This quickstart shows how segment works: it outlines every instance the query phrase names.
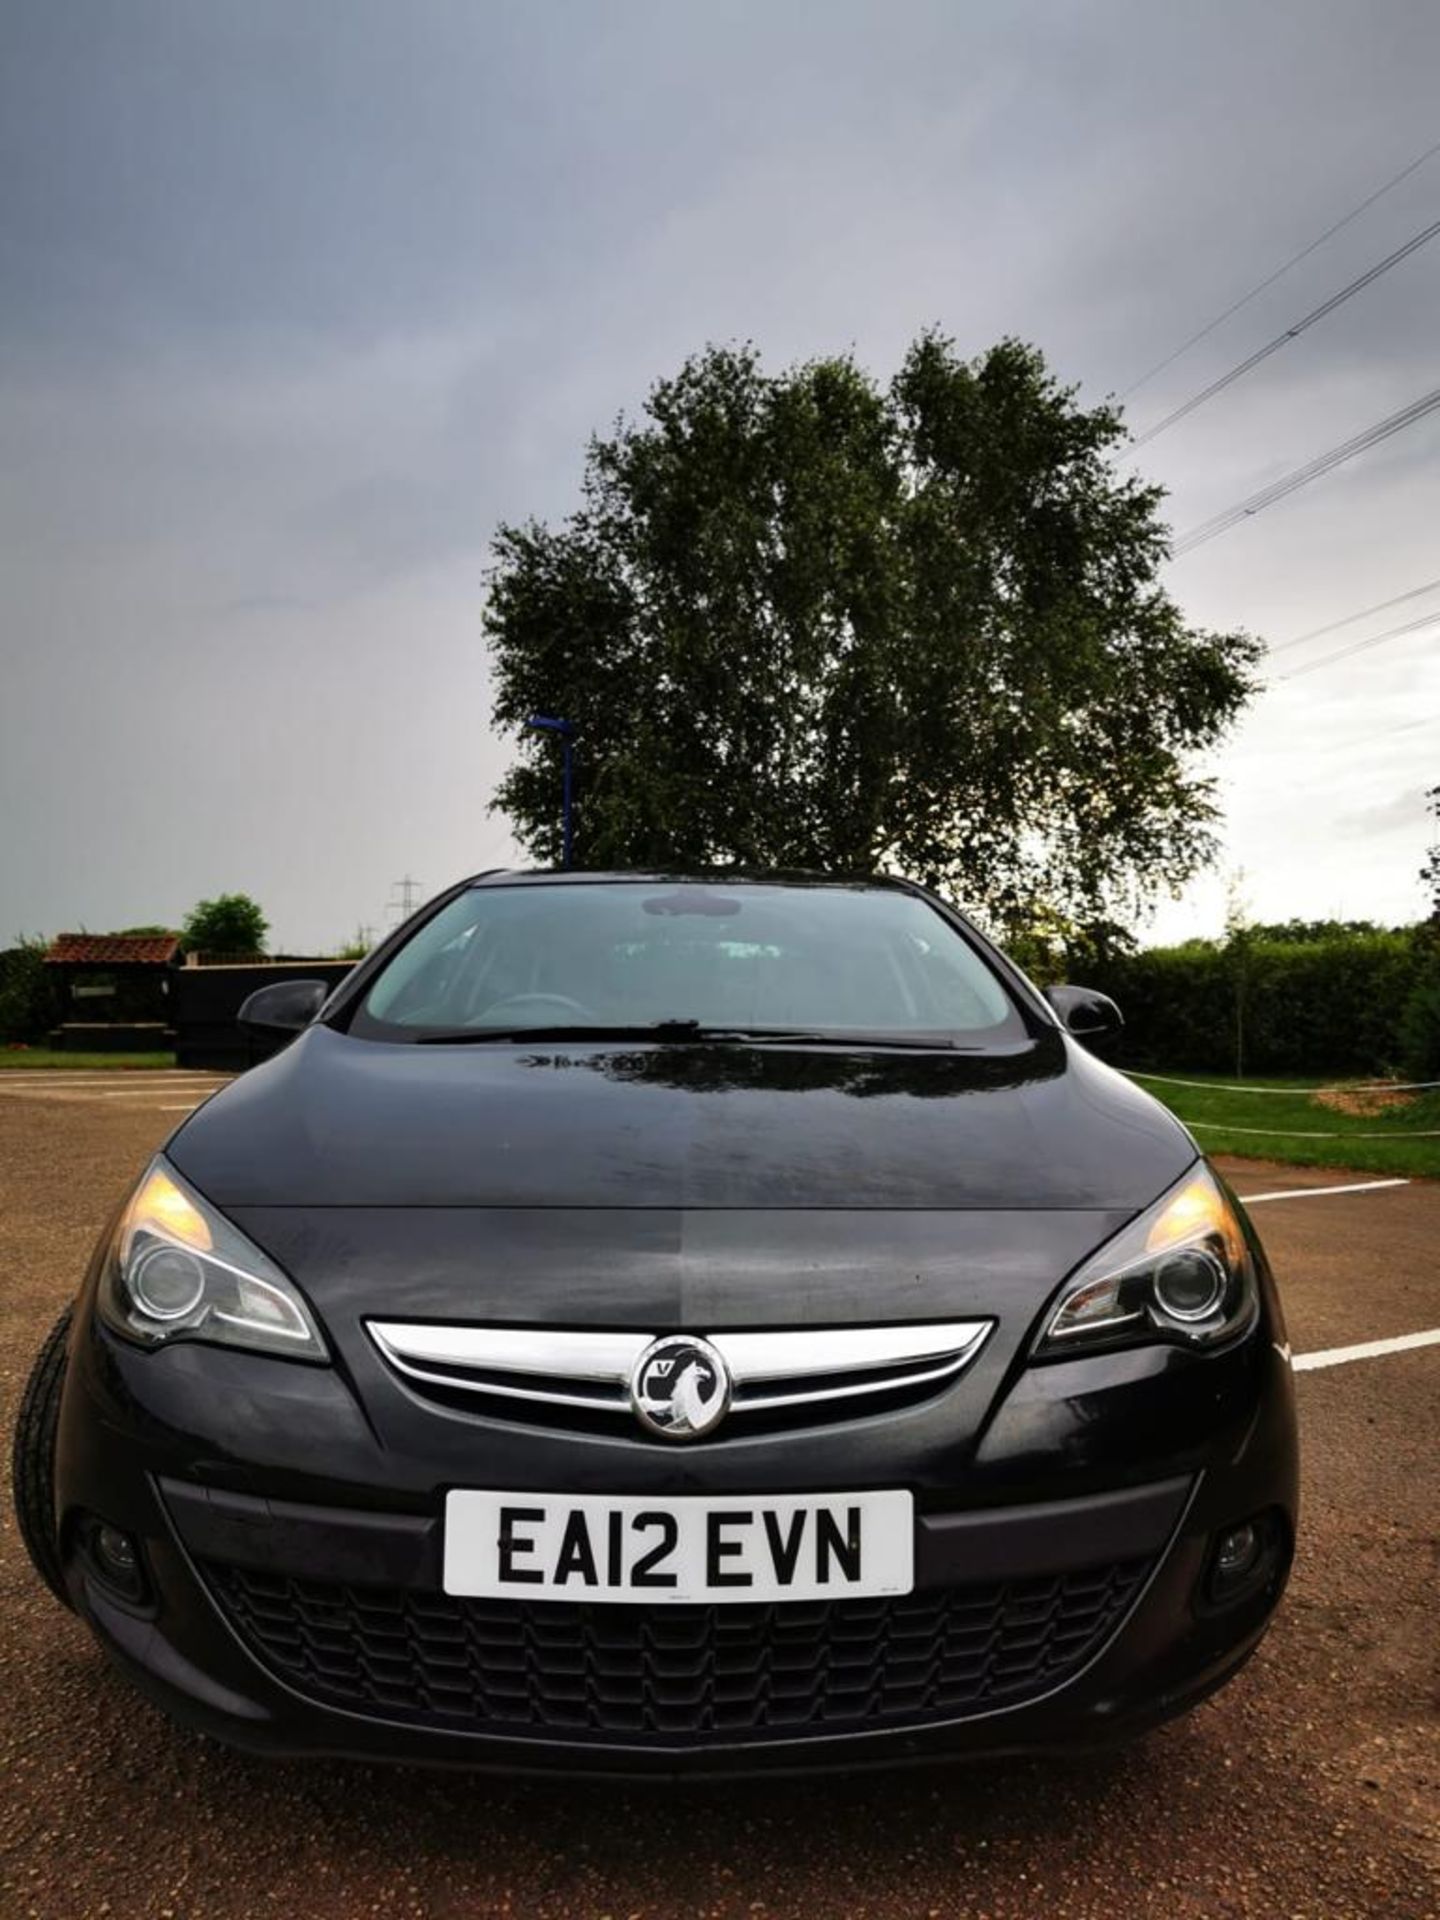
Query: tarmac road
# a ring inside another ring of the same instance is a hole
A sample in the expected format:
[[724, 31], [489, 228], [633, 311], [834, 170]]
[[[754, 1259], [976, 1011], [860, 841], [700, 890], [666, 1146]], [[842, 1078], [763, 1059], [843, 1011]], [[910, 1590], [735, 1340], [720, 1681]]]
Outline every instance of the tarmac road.
[[[0, 1547], [0, 1911], [3, 1920], [171, 1919], [527, 1916], [667, 1920], [670, 1916], [879, 1917], [1220, 1920], [1251, 1915], [1270, 1920], [1425, 1920], [1440, 1913], [1440, 1725], [1435, 1692], [1440, 1613], [1434, 1533], [1440, 1495], [1440, 1345], [1299, 1373], [1306, 1501], [1296, 1571], [1279, 1622], [1242, 1676], [1194, 1715], [1107, 1759], [995, 1764], [792, 1784], [673, 1789], [514, 1784], [478, 1776], [245, 1760], [172, 1728], [109, 1670], [82, 1627], [49, 1599], [24, 1560], [6, 1497]], [[76, 1284], [94, 1236], [127, 1182], [179, 1116], [180, 1094], [46, 1097], [0, 1081], [0, 1419], [8, 1431], [34, 1348]], [[1296, 1355], [1440, 1327], [1440, 1185], [1264, 1201], [1254, 1210], [1279, 1273]], [[1241, 1194], [1354, 1184], [1363, 1176], [1226, 1163]]]

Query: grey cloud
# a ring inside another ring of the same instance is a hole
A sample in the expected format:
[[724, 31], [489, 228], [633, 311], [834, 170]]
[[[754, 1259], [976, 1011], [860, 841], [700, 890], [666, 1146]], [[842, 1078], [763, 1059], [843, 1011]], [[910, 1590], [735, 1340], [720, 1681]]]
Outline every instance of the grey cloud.
[[[253, 888], [291, 946], [337, 940], [379, 907], [405, 866], [433, 884], [510, 851], [485, 802], [506, 750], [490, 735], [479, 601], [494, 522], [572, 505], [585, 440], [704, 340], [753, 337], [773, 361], [850, 346], [883, 375], [920, 325], [939, 320], [970, 350], [1009, 330], [1035, 339], [1090, 399], [1118, 389], [1430, 141], [1440, 20], [1426, 0], [1300, 0], [1163, 9], [1140, 0], [954, 6], [953, 0], [606, 0], [257, 0], [231, 9], [171, 0], [12, 0], [0, 21], [0, 548], [8, 588], [0, 634], [0, 939], [13, 928], [171, 917], [220, 884]], [[1422, 636], [1274, 689], [1218, 764], [1251, 888], [1384, 914], [1414, 891], [1403, 848], [1380, 816], [1431, 778], [1435, 739], [1407, 722], [1440, 705], [1435, 646]], [[1437, 383], [1438, 244], [1142, 454], [1185, 527]], [[1195, 619], [1289, 636], [1433, 575], [1440, 425], [1431, 423], [1175, 565], [1172, 584]], [[1440, 192], [1440, 159], [1134, 398], [1135, 420], [1153, 419], [1425, 222]], [[1210, 914], [1203, 887], [1176, 914]]]
[[1382, 803], [1357, 810], [1342, 819], [1340, 828], [1354, 836], [1367, 839], [1401, 831], [1413, 838], [1417, 830], [1426, 830], [1427, 821], [1426, 788], [1417, 786]]

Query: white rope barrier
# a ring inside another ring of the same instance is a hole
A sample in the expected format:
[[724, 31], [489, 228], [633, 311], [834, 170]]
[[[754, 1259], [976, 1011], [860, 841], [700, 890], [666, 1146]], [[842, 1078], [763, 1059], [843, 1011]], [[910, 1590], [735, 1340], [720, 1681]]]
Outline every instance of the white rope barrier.
[[1215, 1081], [1199, 1081], [1131, 1070], [1123, 1070], [1130, 1078], [1198, 1090], [1229, 1093], [1312, 1096], [1318, 1094], [1381, 1094], [1425, 1091], [1440, 1087], [1440, 1081], [1409, 1083], [1357, 1083], [1326, 1086], [1298, 1086], [1284, 1087], [1247, 1085]]
[[1362, 1140], [1416, 1140], [1440, 1137], [1440, 1129], [1408, 1129], [1381, 1131], [1316, 1131], [1293, 1128], [1260, 1128], [1237, 1126], [1224, 1122], [1201, 1122], [1177, 1115], [1182, 1124], [1192, 1129], [1216, 1131], [1229, 1134], [1274, 1138], [1357, 1141]]

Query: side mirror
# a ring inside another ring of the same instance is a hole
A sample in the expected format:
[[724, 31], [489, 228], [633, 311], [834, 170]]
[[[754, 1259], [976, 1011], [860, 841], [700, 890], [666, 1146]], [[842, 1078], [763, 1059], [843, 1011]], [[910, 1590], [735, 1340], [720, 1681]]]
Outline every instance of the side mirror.
[[1124, 1027], [1123, 1016], [1114, 1000], [1099, 991], [1075, 985], [1061, 984], [1044, 988], [1045, 996], [1067, 1031], [1088, 1045], [1116, 1036]]
[[251, 1039], [268, 1041], [289, 1038], [310, 1024], [331, 991], [326, 981], [301, 979], [274, 983], [260, 988], [248, 996], [239, 1008], [237, 1022], [241, 1032]]

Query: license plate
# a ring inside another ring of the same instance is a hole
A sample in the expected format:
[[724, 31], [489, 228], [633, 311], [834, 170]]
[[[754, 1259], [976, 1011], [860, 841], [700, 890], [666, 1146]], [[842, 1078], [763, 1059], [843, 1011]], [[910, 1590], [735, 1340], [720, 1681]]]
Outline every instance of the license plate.
[[815, 1495], [656, 1498], [548, 1495], [464, 1489], [451, 1491], [446, 1501], [443, 1576], [445, 1592], [471, 1597], [643, 1604], [772, 1602], [904, 1594], [913, 1588], [913, 1498], [907, 1490]]

